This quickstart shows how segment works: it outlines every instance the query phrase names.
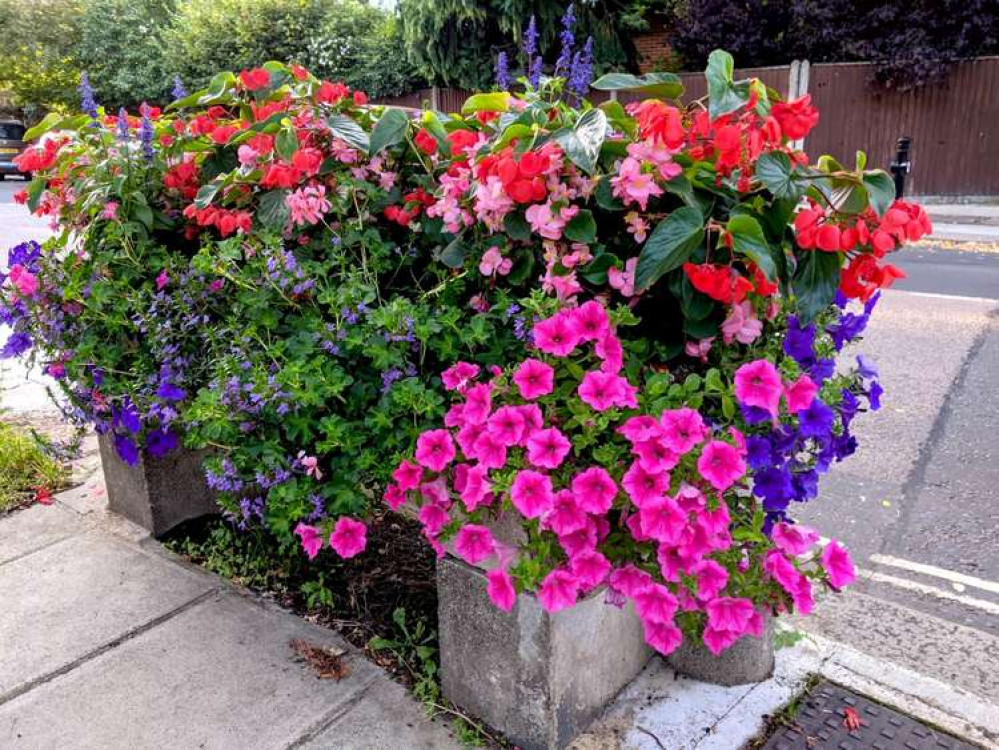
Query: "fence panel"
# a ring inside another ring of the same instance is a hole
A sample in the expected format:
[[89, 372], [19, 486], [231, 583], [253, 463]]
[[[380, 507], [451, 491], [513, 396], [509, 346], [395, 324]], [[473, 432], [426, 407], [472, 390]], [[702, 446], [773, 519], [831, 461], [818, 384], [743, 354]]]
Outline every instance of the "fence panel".
[[867, 151], [869, 166], [887, 167], [893, 158], [897, 137], [905, 135], [912, 138], [911, 155], [912, 171], [907, 182], [907, 193], [914, 195], [998, 195], [999, 189], [999, 57], [987, 57], [958, 63], [944, 84], [904, 92], [882, 91], [869, 86], [874, 66], [866, 63], [818, 64], [811, 66], [808, 90], [820, 112], [819, 124], [805, 141], [805, 149], [813, 158], [826, 152], [851, 165], [856, 149]]

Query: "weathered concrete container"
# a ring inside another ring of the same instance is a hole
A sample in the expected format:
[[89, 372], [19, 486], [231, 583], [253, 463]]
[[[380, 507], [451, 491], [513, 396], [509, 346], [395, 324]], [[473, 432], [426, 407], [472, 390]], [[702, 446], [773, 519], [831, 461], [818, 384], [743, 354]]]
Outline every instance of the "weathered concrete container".
[[685, 639], [679, 648], [667, 657], [667, 662], [675, 671], [697, 680], [724, 686], [732, 686], [764, 681], [773, 674], [775, 659], [772, 618], [768, 618], [763, 637], [745, 636], [716, 657], [699, 640]]
[[523, 750], [557, 750], [564, 747], [597, 716], [605, 705], [644, 667], [653, 652], [645, 642], [640, 621], [629, 605], [622, 610], [604, 603], [605, 593], [600, 589], [574, 607], [549, 616], [534, 595], [521, 595], [510, 614], [498, 609], [489, 601], [485, 572], [449, 555], [438, 562], [439, 629], [443, 694], [498, 729]]
[[107, 491], [110, 510], [149, 530], [154, 536], [160, 536], [184, 521], [218, 512], [214, 494], [206, 484], [202, 464], [206, 452], [178, 449], [161, 458], [155, 458], [142, 450], [138, 466], [130, 466], [120, 459], [110, 437], [101, 435], [98, 442]]

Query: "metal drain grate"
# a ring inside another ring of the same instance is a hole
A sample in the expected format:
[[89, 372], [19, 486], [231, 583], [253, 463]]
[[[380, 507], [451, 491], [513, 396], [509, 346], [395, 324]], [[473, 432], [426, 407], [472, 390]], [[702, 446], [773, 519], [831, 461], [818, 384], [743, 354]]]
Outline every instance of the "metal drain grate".
[[[981, 750], [973, 745], [836, 685], [826, 682], [816, 687], [804, 701], [800, 710], [791, 723], [777, 730], [764, 747], [764, 750]], [[852, 709], [861, 726], [852, 730], [847, 727], [848, 709]]]

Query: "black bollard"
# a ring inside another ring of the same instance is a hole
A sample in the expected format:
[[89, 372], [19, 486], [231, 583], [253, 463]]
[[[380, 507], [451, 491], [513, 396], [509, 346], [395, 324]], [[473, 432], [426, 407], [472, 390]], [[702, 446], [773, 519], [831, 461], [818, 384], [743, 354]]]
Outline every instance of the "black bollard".
[[895, 186], [895, 195], [896, 199], [901, 199], [904, 194], [906, 175], [910, 172], [911, 164], [909, 157], [910, 150], [911, 138], [907, 136], [903, 136], [897, 139], [897, 148], [895, 160], [890, 164], [890, 170], [893, 175]]

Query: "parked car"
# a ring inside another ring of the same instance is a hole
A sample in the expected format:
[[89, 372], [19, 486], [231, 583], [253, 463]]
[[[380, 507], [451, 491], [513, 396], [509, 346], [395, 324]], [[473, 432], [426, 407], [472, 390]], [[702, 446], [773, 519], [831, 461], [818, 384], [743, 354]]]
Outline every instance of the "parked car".
[[4, 179], [9, 175], [19, 175], [29, 179], [30, 174], [20, 172], [13, 162], [14, 158], [24, 151], [26, 145], [22, 139], [26, 129], [23, 123], [15, 120], [0, 120], [0, 180]]

